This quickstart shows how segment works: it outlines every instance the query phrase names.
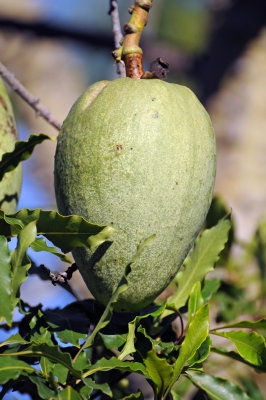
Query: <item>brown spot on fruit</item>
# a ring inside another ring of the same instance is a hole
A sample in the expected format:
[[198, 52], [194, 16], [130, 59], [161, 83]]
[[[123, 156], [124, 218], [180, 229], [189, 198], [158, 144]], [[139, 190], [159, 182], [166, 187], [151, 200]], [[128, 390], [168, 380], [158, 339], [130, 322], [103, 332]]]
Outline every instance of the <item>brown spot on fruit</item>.
[[7, 106], [3, 97], [1, 95], [0, 98], [0, 103], [6, 111], [8, 110]]
[[121, 144], [117, 144], [116, 147], [116, 151], [120, 154], [121, 153], [123, 149], [123, 145]]

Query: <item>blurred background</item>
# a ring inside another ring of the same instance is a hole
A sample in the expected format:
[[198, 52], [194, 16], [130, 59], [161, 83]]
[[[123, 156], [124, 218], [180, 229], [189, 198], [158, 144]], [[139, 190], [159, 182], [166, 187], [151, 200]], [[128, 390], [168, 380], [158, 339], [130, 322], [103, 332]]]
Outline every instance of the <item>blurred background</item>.
[[[171, 65], [168, 81], [187, 85], [194, 90], [209, 112], [216, 132], [217, 140], [218, 165], [215, 192], [224, 198], [236, 221], [236, 236], [239, 241], [248, 241], [252, 236], [258, 224], [265, 215], [266, 194], [266, 0], [154, 0], [147, 25], [142, 36], [141, 45], [144, 52], [144, 69], [147, 70], [154, 59], [161, 57]], [[63, 121], [73, 103], [90, 84], [101, 79], [113, 80], [117, 77], [116, 70], [111, 53], [114, 48], [108, 0], [0, 0], [0, 61], [49, 109], [58, 120]], [[52, 209], [56, 208], [53, 185], [53, 165], [55, 144], [46, 142], [36, 148], [32, 157], [23, 164], [24, 178], [19, 207]], [[23, 297], [32, 304], [44, 303], [50, 307], [62, 306], [76, 299], [59, 288], [33, 277], [23, 287]], [[10, 90], [10, 95], [13, 101], [20, 140], [26, 140], [30, 134], [44, 133], [57, 136], [57, 131], [34, 113], [32, 109]], [[70, 283], [78, 299], [86, 298], [89, 293], [76, 273]], [[132, 0], [118, 0], [121, 24], [129, 21], [128, 7], [132, 4]], [[54, 256], [41, 255], [41, 262], [53, 270], [62, 269]], [[40, 259], [32, 253], [32, 257], [38, 265]]]

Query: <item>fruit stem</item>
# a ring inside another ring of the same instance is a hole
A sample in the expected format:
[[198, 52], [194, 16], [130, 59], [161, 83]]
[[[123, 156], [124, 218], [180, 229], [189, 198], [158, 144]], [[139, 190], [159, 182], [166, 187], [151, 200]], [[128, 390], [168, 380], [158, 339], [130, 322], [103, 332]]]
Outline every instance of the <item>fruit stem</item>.
[[124, 60], [126, 68], [126, 76], [133, 79], [140, 79], [143, 74], [142, 59], [142, 50], [139, 46], [141, 36], [143, 29], [147, 22], [148, 16], [149, 11], [152, 6], [152, 0], [136, 0], [134, 6], [130, 8], [131, 17], [129, 22], [124, 25], [124, 30], [126, 34], [123, 40], [121, 48], [113, 53], [117, 61], [120, 59]]

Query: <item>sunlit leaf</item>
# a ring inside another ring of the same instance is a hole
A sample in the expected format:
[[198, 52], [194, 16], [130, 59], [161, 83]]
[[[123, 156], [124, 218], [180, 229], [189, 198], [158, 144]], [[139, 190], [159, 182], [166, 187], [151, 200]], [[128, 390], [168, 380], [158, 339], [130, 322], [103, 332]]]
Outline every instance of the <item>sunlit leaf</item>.
[[51, 253], [61, 259], [61, 261], [69, 263], [72, 263], [72, 260], [64, 254], [59, 252], [55, 247], [48, 246], [44, 238], [36, 238], [32, 244], [31, 243], [31, 247], [34, 251], [39, 252], [41, 252], [42, 251]]
[[79, 348], [80, 346], [80, 340], [85, 340], [87, 337], [87, 335], [88, 334], [75, 332], [71, 330], [66, 330], [62, 331], [56, 332], [56, 335], [60, 341], [66, 344], [70, 344], [69, 343]]
[[35, 146], [41, 143], [45, 140], [51, 140], [55, 141], [56, 139], [48, 136], [44, 134], [37, 135], [31, 135], [27, 141], [17, 141], [15, 144], [14, 151], [3, 154], [2, 158], [0, 162], [0, 181], [1, 181], [5, 173], [9, 172], [15, 169], [19, 163], [29, 158], [33, 151]]
[[141, 391], [136, 392], [138, 393], [134, 393], [129, 395], [122, 398], [121, 400], [133, 400], [135, 399], [144, 400], [144, 397]]
[[19, 333], [17, 333], [15, 334], [10, 336], [10, 337], [0, 344], [0, 347], [10, 344], [28, 344], [29, 342], [23, 339]]
[[262, 329], [266, 329], [266, 319], [265, 318], [255, 321], [242, 321], [230, 324], [225, 325], [214, 329], [213, 330], [217, 331], [221, 329], [234, 328], [243, 328]]
[[256, 366], [250, 363], [239, 355], [238, 353], [233, 351], [229, 351], [224, 348], [216, 347], [211, 347], [211, 351], [222, 356], [224, 356], [235, 360], [245, 364], [249, 366], [257, 371], [264, 372], [266, 372], [266, 365], [262, 366]]
[[11, 266], [11, 257], [7, 242], [7, 240], [4, 236], [0, 236], [0, 323], [4, 320], [10, 325], [12, 321], [13, 308], [12, 297], [12, 289]]
[[[60, 248], [65, 253], [69, 253], [74, 247], [86, 246], [93, 249], [101, 244], [108, 239], [114, 233], [116, 229], [108, 226], [101, 226], [89, 223], [82, 217], [76, 215], [64, 216], [55, 211], [47, 211], [40, 209], [36, 209], [32, 210], [28, 209], [21, 209], [16, 213], [8, 217], [11, 217], [21, 221], [25, 225], [33, 221], [37, 221], [37, 234], [47, 237], [55, 246]], [[8, 235], [7, 233], [9, 228], [9, 235], [13, 234], [15, 233], [14, 226], [8, 224], [2, 215], [2, 220], [0, 226], [0, 234]], [[18, 225], [15, 225], [17, 230]]]
[[202, 235], [197, 240], [194, 248], [190, 255], [186, 260], [184, 264], [184, 270], [178, 273], [175, 279], [175, 281], [178, 287], [175, 293], [167, 299], [167, 304], [169, 305], [173, 304], [176, 309], [184, 306], [189, 296], [191, 290], [193, 286], [197, 281], [201, 281], [209, 271], [213, 270], [215, 263], [219, 260], [219, 255], [224, 248], [228, 238], [228, 233], [231, 225], [229, 217], [221, 219], [218, 224], [212, 228], [204, 231]]
[[56, 400], [80, 400], [82, 399], [78, 392], [71, 387], [72, 386], [68, 386], [60, 392], [56, 397], [53, 398]]
[[124, 371], [134, 372], [142, 374], [147, 377], [148, 377], [148, 375], [145, 367], [141, 362], [121, 361], [114, 357], [113, 357], [109, 359], [103, 358], [99, 360], [93, 365], [91, 365], [90, 369], [83, 374], [83, 378], [85, 378], [96, 373], [96, 372], [100, 372], [109, 371], [113, 369], [116, 369]]
[[190, 293], [190, 295], [188, 305], [188, 326], [195, 314], [203, 304], [204, 302], [204, 300], [201, 293], [201, 284], [199, 281], [195, 283]]
[[235, 346], [241, 357], [248, 361], [250, 363], [256, 366], [263, 366], [266, 362], [266, 351], [265, 338], [255, 332], [247, 332], [242, 330], [240, 331], [221, 332], [215, 331], [211, 332], [216, 335], [221, 336], [231, 341]]
[[210, 353], [211, 349], [212, 342], [209, 336], [207, 336], [207, 337], [203, 343], [201, 345], [196, 351], [193, 357], [188, 360], [189, 365], [192, 366], [195, 364], [197, 364], [201, 363], [207, 359]]
[[3, 384], [7, 382], [12, 379], [15, 380], [19, 377], [21, 373], [27, 373], [31, 374], [31, 373], [35, 372], [35, 369], [23, 361], [19, 360], [9, 355], [8, 356], [2, 357], [0, 359], [0, 384]]
[[198, 387], [203, 390], [207, 394], [210, 399], [215, 400], [252, 400], [240, 387], [236, 385], [229, 381], [200, 372], [187, 371], [186, 376]]

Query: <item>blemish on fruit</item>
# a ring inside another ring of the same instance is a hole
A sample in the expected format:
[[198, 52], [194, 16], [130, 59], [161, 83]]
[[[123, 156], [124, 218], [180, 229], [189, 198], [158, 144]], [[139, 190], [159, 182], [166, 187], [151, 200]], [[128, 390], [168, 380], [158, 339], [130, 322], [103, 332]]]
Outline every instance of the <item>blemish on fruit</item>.
[[8, 110], [7, 106], [3, 97], [1, 95], [0, 98], [0, 103], [6, 111]]
[[159, 118], [159, 114], [160, 113], [156, 112], [151, 116], [155, 119], [158, 119]]
[[150, 100], [155, 101], [157, 99], [154, 97]]
[[123, 145], [121, 144], [117, 144], [116, 147], [116, 151], [120, 154], [121, 153], [123, 149]]

